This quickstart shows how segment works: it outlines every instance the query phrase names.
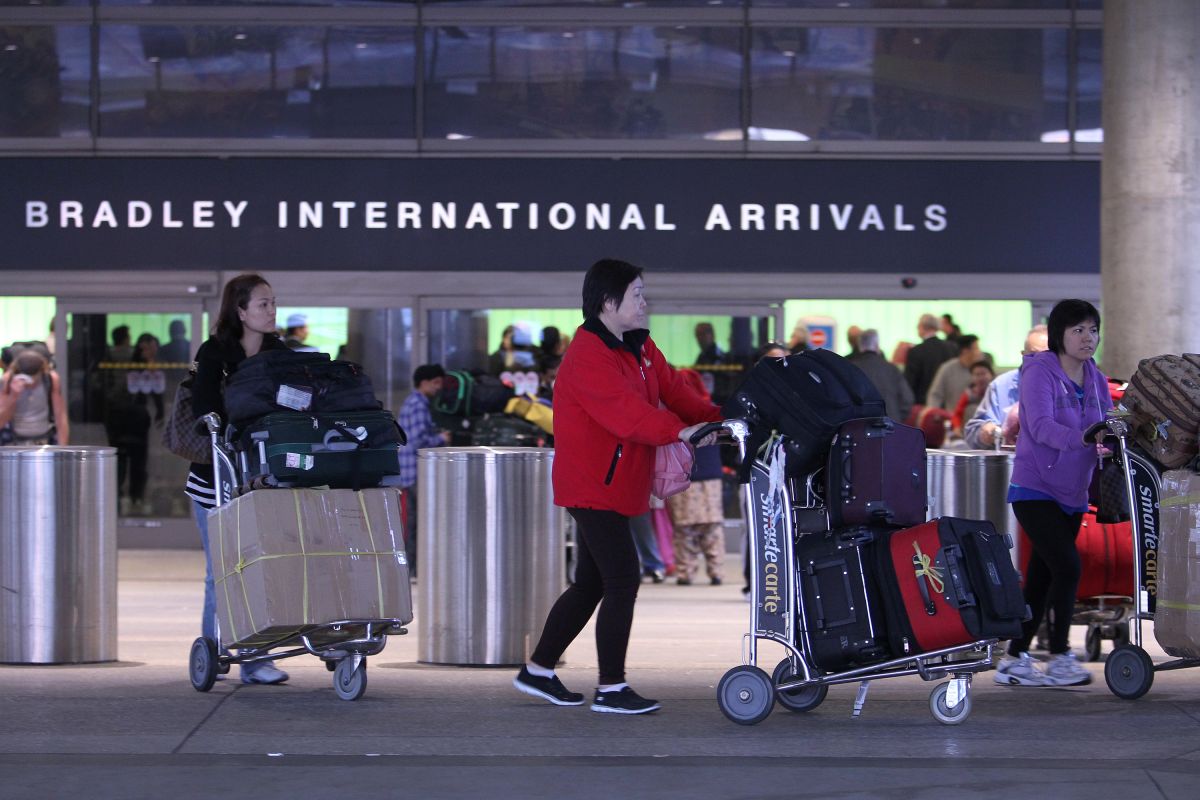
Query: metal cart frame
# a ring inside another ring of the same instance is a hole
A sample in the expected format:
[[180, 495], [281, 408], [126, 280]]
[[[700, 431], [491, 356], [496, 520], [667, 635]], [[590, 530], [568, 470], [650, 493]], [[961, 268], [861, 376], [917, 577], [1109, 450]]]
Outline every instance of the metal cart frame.
[[[189, 674], [193, 688], [201, 692], [209, 692], [219, 674], [227, 674], [233, 664], [245, 664], [279, 660], [307, 654], [320, 658], [333, 675], [333, 687], [340, 700], [356, 701], [364, 694], [367, 684], [367, 658], [378, 654], [384, 649], [388, 635], [405, 635], [405, 621], [397, 619], [348, 619], [306, 626], [269, 642], [252, 647], [242, 647], [235, 653], [218, 649], [221, 638], [220, 614], [215, 627], [216, 641], [202, 636], [193, 641], [189, 659]], [[240, 482], [231, 454], [232, 446], [221, 438], [219, 417], [214, 413], [202, 418], [211, 438], [217, 508], [226, 505], [238, 494]]]
[[[798, 521], [813, 520], [822, 513], [814, 485], [783, 478], [781, 447], [773, 460], [775, 476], [770, 465], [754, 460], [749, 481], [743, 486], [751, 564], [749, 632], [743, 636], [742, 664], [727, 671], [716, 688], [718, 703], [725, 716], [737, 724], [754, 725], [769, 716], [775, 702], [797, 713], [814, 709], [823, 702], [831, 685], [856, 682], [860, 683], [851, 716], [861, 715], [872, 680], [917, 675], [928, 682], [951, 677], [930, 692], [930, 711], [939, 722], [952, 726], [964, 722], [971, 712], [970, 685], [973, 674], [992, 668], [993, 639], [896, 658], [852, 670], [821, 674], [810, 657], [807, 633], [797, 622], [806, 619], [803, 596], [798, 590], [794, 545], [797, 535], [804, 535]], [[742, 462], [747, 458], [746, 444], [751, 430], [744, 420], [728, 420], [701, 428], [695, 438], [720, 429], [737, 444]], [[757, 665], [759, 640], [775, 642], [786, 649], [787, 655], [769, 675]]]

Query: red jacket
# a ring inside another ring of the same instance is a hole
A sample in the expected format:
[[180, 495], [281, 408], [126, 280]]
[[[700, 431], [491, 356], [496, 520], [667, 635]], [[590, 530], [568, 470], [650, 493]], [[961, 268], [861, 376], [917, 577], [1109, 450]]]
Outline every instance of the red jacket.
[[[552, 471], [556, 505], [613, 511], [629, 517], [647, 512], [653, 473], [655, 447], [677, 440], [679, 431], [691, 424], [722, 419], [719, 408], [696, 394], [666, 361], [645, 330], [631, 331], [620, 341], [597, 320], [589, 320], [578, 328], [564, 356], [554, 387], [555, 458]], [[668, 409], [659, 408], [660, 398]]]

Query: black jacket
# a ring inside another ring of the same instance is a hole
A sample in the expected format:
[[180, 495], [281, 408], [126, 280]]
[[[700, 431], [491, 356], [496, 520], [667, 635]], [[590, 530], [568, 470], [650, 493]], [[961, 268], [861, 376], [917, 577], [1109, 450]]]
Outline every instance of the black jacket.
[[885, 403], [886, 415], [899, 422], [906, 422], [914, 401], [913, 393], [904, 376], [897, 367], [885, 359], [880, 353], [872, 351], [861, 351], [848, 357], [848, 361], [863, 371], [879, 392]]
[[958, 356], [958, 346], [954, 343], [941, 339], [935, 335], [923, 341], [909, 350], [906, 360], [904, 376], [913, 392], [915, 404], [925, 405], [927, 393], [938, 369], [945, 361]]

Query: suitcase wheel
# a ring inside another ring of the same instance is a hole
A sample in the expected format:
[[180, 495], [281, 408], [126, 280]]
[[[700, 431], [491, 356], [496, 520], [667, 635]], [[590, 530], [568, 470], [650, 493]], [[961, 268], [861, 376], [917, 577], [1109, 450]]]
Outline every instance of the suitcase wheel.
[[742, 665], [731, 669], [720, 680], [717, 689], [718, 704], [723, 714], [733, 722], [743, 725], [753, 725], [764, 720], [770, 713], [775, 701], [774, 684], [769, 676], [759, 667], [748, 665]]
[[971, 701], [969, 687], [969, 682], [964, 684], [957, 705], [950, 706], [948, 702], [948, 694], [952, 681], [940, 684], [932, 690], [930, 697], [930, 710], [935, 719], [944, 725], [958, 725], [965, 721], [971, 713]]

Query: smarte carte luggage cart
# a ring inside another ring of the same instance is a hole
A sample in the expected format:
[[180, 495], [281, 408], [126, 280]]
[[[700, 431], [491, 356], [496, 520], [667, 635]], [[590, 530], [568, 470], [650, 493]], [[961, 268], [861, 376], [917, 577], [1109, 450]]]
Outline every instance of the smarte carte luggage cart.
[[1104, 423], [1108, 430], [1105, 443], [1113, 446], [1113, 457], [1124, 473], [1133, 537], [1134, 595], [1127, 625], [1126, 641], [1118, 645], [1106, 659], [1104, 672], [1106, 684], [1112, 693], [1121, 698], [1132, 700], [1145, 695], [1152, 686], [1155, 673], [1200, 666], [1200, 659], [1180, 658], [1159, 664], [1154, 663], [1143, 646], [1142, 621], [1154, 621], [1158, 580], [1159, 512], [1161, 493], [1161, 479], [1155, 465], [1127, 447], [1132, 429], [1123, 417], [1113, 417]]
[[[384, 649], [388, 635], [406, 635], [406, 619], [345, 619], [304, 626], [267, 643], [240, 647], [238, 642], [218, 641], [201, 636], [192, 643], [189, 661], [189, 672], [192, 685], [197, 691], [206, 692], [212, 688], [218, 674], [228, 674], [231, 665], [280, 660], [308, 653], [320, 658], [333, 675], [334, 691], [341, 700], [354, 701], [364, 694], [367, 684], [367, 658], [378, 654]], [[232, 446], [221, 439], [219, 416], [210, 413], [203, 419], [211, 436], [217, 507], [224, 506], [236, 496], [239, 481], [232, 457]], [[222, 640], [219, 614], [216, 629], [217, 639]], [[238, 647], [236, 655], [218, 646]], [[287, 491], [280, 489], [262, 489], [259, 491]]]
[[[948, 676], [952, 679], [935, 687], [930, 696], [930, 711], [938, 721], [948, 725], [962, 724], [971, 712], [970, 683], [974, 673], [991, 668], [993, 639], [911, 655], [840, 672], [824, 673], [815, 666], [808, 647], [802, 594], [798, 589], [797, 565], [794, 554], [795, 537], [816, 526], [817, 520], [826, 519], [815, 485], [785, 478], [783, 447], [775, 447], [771, 465], [755, 459], [743, 491], [747, 512], [751, 564], [750, 627], [743, 640], [742, 664], [727, 671], [717, 686], [718, 705], [728, 719], [742, 725], [754, 725], [768, 717], [776, 701], [789, 710], [806, 713], [823, 703], [830, 685], [860, 682], [851, 716], [860, 716], [872, 680], [913, 675], [930, 682]], [[702, 427], [693, 438], [693, 443], [718, 430], [737, 444], [742, 461], [755, 456], [745, 451], [750, 428], [744, 420], [728, 420]], [[788, 654], [769, 675], [757, 665], [758, 640], [777, 642]]]

